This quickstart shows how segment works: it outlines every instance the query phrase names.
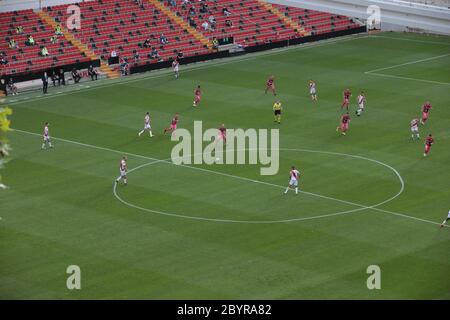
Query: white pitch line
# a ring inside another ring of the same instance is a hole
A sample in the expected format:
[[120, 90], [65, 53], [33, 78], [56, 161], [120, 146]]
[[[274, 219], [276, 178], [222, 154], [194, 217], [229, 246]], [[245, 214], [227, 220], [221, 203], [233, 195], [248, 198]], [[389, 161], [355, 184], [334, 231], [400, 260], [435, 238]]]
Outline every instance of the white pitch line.
[[380, 68], [364, 72], [366, 74], [368, 74], [380, 71], [396, 68], [403, 66], [420, 63], [423, 62], [434, 60], [449, 56], [450, 54], [450, 53], [447, 53], [447, 54], [436, 56], [431, 57], [423, 59], [412, 61], [404, 63], [386, 67], [382, 68]]
[[413, 39], [408, 39], [385, 36], [373, 35], [372, 34], [371, 38], [383, 38], [390, 39], [398, 41], [404, 41], [421, 43], [428, 44], [434, 44], [450, 46], [450, 42], [446, 43], [447, 42], [428, 41], [419, 40]]
[[[411, 216], [404, 214], [368, 206], [343, 200], [312, 193], [307, 193], [319, 197], [325, 197], [331, 200], [342, 202], [363, 208], [391, 214], [397, 216], [405, 218], [423, 222], [436, 225], [440, 225], [440, 223], [432, 221]], [[61, 138], [52, 137], [52, 139], [73, 144], [95, 149], [107, 151], [124, 155], [128, 155], [153, 161], [159, 161], [163, 162], [165, 161], [172, 164], [172, 162], [165, 160], [150, 157], [127, 152], [125, 152], [109, 148], [101, 147], [70, 140]], [[219, 172], [191, 166], [185, 166], [192, 169], [206, 171], [239, 179], [247, 180], [252, 182], [281, 187], [281, 186], [269, 183], [237, 176], [234, 176]], [[37, 133], [16, 129], [11, 129], [14, 131], [41, 137], [42, 135]]]
[[414, 78], [399, 76], [386, 74], [380, 73], [366, 73], [367, 75], [383, 77], [397, 79], [408, 80], [412, 81], [429, 83], [433, 84], [446, 85], [450, 85], [450, 83], [448, 82], [442, 82], [430, 80]]

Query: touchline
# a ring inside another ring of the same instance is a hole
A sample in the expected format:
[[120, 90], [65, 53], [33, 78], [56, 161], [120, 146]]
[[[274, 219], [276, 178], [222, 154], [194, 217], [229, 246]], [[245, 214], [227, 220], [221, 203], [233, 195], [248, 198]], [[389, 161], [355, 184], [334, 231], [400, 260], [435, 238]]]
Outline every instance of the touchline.
[[[186, 164], [224, 164], [228, 165], [241, 164], [261, 164], [260, 175], [274, 175], [278, 173], [279, 167], [279, 129], [258, 129], [250, 128], [245, 130], [240, 128], [226, 130], [226, 136], [221, 136], [216, 128], [203, 129], [202, 121], [194, 121], [194, 127], [193, 134], [188, 130], [183, 128], [177, 129], [175, 134], [172, 135], [171, 140], [179, 142], [173, 147], [171, 154], [171, 159], [173, 163], [177, 165]], [[205, 147], [204, 142], [210, 142]]]

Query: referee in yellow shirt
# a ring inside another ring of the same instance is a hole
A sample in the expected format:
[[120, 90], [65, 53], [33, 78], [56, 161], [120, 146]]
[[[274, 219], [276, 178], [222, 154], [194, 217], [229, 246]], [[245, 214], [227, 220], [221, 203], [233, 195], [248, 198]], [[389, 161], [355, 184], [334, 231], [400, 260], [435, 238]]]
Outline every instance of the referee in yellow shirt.
[[278, 122], [279, 125], [281, 122], [281, 112], [282, 108], [281, 103], [280, 101], [276, 101], [273, 106], [274, 116], [274, 122]]

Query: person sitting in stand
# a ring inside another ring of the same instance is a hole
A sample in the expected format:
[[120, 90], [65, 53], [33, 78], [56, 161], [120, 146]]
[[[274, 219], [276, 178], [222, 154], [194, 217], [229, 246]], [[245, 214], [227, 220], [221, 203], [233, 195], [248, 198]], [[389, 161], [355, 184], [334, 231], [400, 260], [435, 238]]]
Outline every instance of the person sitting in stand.
[[228, 19], [226, 19], [225, 22], [226, 26], [231, 27], [233, 26], [232, 21]]
[[196, 28], [197, 28], [197, 24], [193, 18], [192, 17], [188, 17], [188, 22], [191, 27]]
[[53, 36], [50, 38], [50, 42], [53, 44], [55, 44], [57, 41], [57, 36]]
[[140, 58], [139, 52], [137, 50], [133, 53], [135, 54], [133, 55], [135, 63], [138, 63]]
[[72, 74], [72, 78], [76, 84], [77, 83], [80, 81], [81, 77], [81, 76], [75, 67], [74, 69], [73, 67], [72, 71], [71, 76]]
[[9, 62], [8, 61], [5, 55], [4, 54], [0, 54], [0, 64], [5, 65]]
[[149, 38], [145, 39], [145, 40], [143, 44], [144, 49], [145, 48], [149, 48], [150, 46], [150, 38]]
[[58, 35], [62, 35], [63, 33], [62, 34], [62, 29], [60, 24], [58, 24], [55, 28], [55, 34]]
[[159, 61], [160, 57], [159, 54], [156, 48], [154, 47], [152, 47], [151, 56], [152, 59], [158, 59]]
[[98, 73], [96, 69], [91, 65], [89, 65], [88, 69], [88, 73], [91, 78], [92, 81], [94, 81], [94, 77], [96, 81], [98, 78]]
[[207, 13], [208, 11], [208, 5], [206, 3], [202, 3], [201, 6], [201, 8], [199, 10], [200, 13]]
[[194, 5], [193, 7], [192, 5], [189, 9], [189, 16], [193, 17], [193, 15], [194, 17], [196, 13]]
[[49, 55], [48, 48], [47, 50], [46, 46], [43, 46], [41, 49], [41, 56], [42, 56], [44, 57]]
[[15, 40], [13, 39], [12, 38], [9, 42], [8, 47], [9, 45], [9, 48], [13, 49], [18, 48], [18, 46]]
[[184, 56], [183, 52], [180, 50], [179, 52], [178, 50], [177, 56], [177, 60], [182, 59]]
[[214, 37], [212, 41], [213, 45], [213, 48], [217, 50], [219, 47], [219, 43], [216, 37]]
[[161, 33], [160, 38], [160, 43], [164, 45], [168, 43], [168, 40], [166, 36], [165, 37], [163, 33]]
[[23, 31], [23, 27], [20, 25], [16, 27], [16, 33], [18, 34], [22, 34], [24, 30]]
[[203, 27], [204, 31], [206, 31], [210, 30], [210, 26], [208, 22], [206, 21], [204, 21], [201, 26]]
[[34, 38], [30, 35], [28, 35], [28, 37], [25, 43], [27, 46], [31, 46], [35, 45], [35, 43]]
[[223, 14], [228, 17], [228, 16], [232, 15], [231, 14], [225, 6], [222, 10]]
[[113, 57], [117, 57], [117, 52], [113, 49], [111, 52], [110, 56]]

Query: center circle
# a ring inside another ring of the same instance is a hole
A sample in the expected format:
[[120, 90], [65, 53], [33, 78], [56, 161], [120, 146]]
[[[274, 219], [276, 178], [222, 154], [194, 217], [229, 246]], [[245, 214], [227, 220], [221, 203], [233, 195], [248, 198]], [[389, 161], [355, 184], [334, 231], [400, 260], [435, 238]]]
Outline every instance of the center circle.
[[[213, 218], [190, 215], [147, 208], [129, 202], [123, 199], [117, 192], [117, 183], [113, 187], [113, 194], [121, 203], [129, 207], [146, 212], [167, 216], [196, 220], [215, 222], [232, 223], [259, 224], [282, 223], [318, 219], [348, 214], [362, 211], [381, 206], [397, 198], [404, 190], [404, 183], [403, 179], [396, 169], [391, 166], [380, 161], [362, 156], [336, 152], [305, 149], [291, 148], [279, 148], [278, 151], [287, 151], [313, 153], [346, 157], [367, 161], [371, 162], [388, 169], [395, 174], [400, 184], [400, 188], [397, 193], [386, 199], [373, 205], [366, 205], [362, 204], [330, 197], [301, 190], [300, 192], [312, 196], [355, 206], [357, 208], [348, 210], [297, 218], [272, 220], [242, 220], [219, 218]], [[159, 163], [168, 163], [174, 166], [197, 170], [213, 174], [221, 175], [236, 179], [243, 180], [253, 183], [268, 185], [272, 185], [274, 187], [283, 188], [283, 186], [268, 183], [261, 181], [228, 174], [217, 171], [186, 165], [179, 165], [173, 164], [170, 159], [157, 159], [134, 168], [128, 171], [128, 175], [145, 167]], [[247, 152], [252, 149], [246, 149]]]

